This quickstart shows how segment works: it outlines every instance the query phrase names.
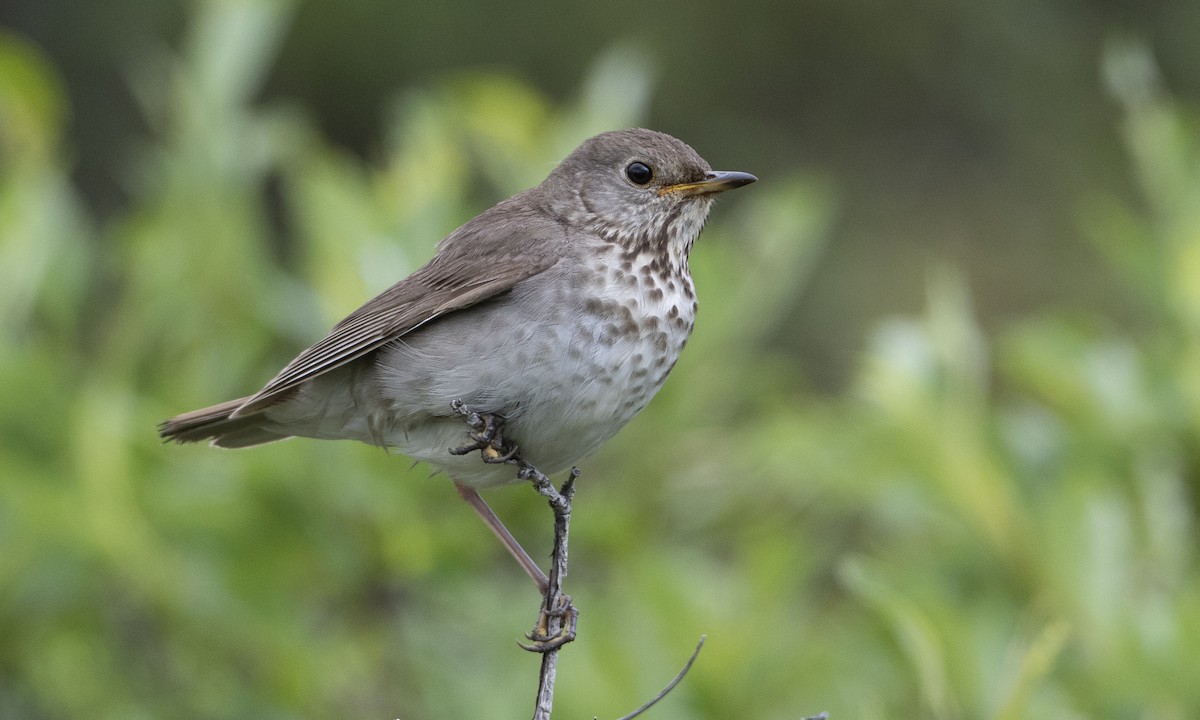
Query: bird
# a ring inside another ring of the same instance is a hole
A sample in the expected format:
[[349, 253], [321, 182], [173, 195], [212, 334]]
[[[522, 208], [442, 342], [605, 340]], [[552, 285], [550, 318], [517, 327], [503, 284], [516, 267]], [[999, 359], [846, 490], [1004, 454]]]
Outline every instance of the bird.
[[443, 238], [430, 261], [338, 322], [325, 337], [303, 351], [254, 394], [173, 417], [158, 426], [161, 438], [180, 443], [207, 441], [220, 448], [244, 448], [293, 437], [355, 440], [390, 449], [448, 474], [466, 500], [543, 590], [547, 579], [486, 504], [478, 490], [519, 481], [511, 466], [450, 451], [479, 438], [463, 420], [463, 410], [503, 422], [504, 436], [526, 462], [552, 477], [593, 453], [644, 408], [665, 382], [692, 332], [698, 305], [688, 257], [718, 194], [757, 181], [749, 172], [716, 171], [690, 146], [664, 132], [635, 128], [601, 133], [582, 142], [540, 184], [491, 207]]

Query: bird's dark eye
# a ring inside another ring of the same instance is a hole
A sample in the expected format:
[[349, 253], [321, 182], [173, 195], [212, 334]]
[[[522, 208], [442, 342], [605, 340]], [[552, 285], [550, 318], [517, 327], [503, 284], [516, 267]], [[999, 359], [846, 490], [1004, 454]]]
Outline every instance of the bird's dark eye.
[[625, 169], [626, 175], [630, 181], [637, 185], [645, 185], [650, 182], [653, 176], [653, 171], [649, 166], [641, 162], [633, 162]]

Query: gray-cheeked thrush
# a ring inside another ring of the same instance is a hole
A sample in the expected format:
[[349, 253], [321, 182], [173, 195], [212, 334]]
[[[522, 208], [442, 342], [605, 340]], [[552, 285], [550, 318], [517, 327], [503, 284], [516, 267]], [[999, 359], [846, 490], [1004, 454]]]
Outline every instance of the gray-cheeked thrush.
[[391, 448], [444, 470], [537, 582], [545, 579], [483, 502], [475, 489], [518, 481], [512, 467], [448, 452], [469, 437], [464, 418], [451, 407], [454, 400], [475, 413], [503, 418], [505, 439], [519, 447], [521, 458], [550, 476], [592, 453], [644, 408], [666, 379], [692, 331], [697, 302], [687, 258], [718, 193], [756, 181], [746, 172], [715, 172], [690, 146], [666, 134], [641, 128], [604, 133], [586, 140], [538, 185], [490, 208], [446, 237], [429, 262], [349, 315], [324, 338], [298, 355], [256, 394], [177, 416], [159, 426], [162, 437], [183, 443], [205, 440], [224, 448], [247, 447], [295, 436], [355, 440]]

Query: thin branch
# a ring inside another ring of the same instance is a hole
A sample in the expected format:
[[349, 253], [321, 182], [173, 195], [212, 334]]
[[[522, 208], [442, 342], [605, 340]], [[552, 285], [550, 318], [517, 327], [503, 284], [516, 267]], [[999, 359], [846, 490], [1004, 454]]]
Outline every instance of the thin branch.
[[686, 675], [697, 658], [706, 640], [706, 636], [702, 635], [695, 649], [684, 666], [677, 674], [657, 695], [635, 710], [619, 719], [620, 720], [631, 720], [649, 709], [662, 699], [678, 685]]

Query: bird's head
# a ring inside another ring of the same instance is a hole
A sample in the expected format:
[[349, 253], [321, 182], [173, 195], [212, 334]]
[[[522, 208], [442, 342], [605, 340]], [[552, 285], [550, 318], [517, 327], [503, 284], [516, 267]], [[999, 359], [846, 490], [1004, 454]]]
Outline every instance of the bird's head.
[[586, 140], [555, 169], [541, 187], [556, 208], [570, 219], [631, 250], [667, 250], [684, 258], [701, 230], [716, 194], [754, 182], [756, 178], [748, 173], [715, 171], [692, 147], [669, 135], [646, 129], [630, 129], [604, 133]]

